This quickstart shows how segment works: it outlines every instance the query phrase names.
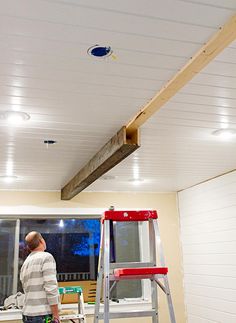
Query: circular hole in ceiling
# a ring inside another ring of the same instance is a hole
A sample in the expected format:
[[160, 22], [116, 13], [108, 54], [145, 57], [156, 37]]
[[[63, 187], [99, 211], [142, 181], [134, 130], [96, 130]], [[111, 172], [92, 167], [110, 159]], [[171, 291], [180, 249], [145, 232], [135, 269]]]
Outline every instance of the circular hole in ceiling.
[[92, 56], [100, 58], [109, 57], [113, 52], [110, 46], [106, 47], [108, 46], [93, 45], [95, 46], [90, 47], [87, 51], [87, 53], [91, 56]]
[[54, 140], [44, 140], [44, 144], [48, 145], [52, 145], [58, 143]]

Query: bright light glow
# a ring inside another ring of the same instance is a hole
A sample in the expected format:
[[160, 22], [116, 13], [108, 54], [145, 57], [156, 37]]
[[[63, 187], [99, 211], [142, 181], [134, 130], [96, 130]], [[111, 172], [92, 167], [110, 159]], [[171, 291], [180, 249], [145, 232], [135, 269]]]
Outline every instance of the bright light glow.
[[6, 183], [10, 183], [14, 182], [17, 178], [17, 176], [0, 176], [0, 180], [2, 180]]
[[129, 181], [132, 182], [133, 185], [137, 186], [143, 183], [144, 181], [145, 180], [138, 178], [140, 179], [136, 179], [134, 178]]
[[13, 111], [20, 112], [21, 107], [19, 106], [21, 105], [12, 105], [12, 107]]
[[136, 163], [133, 167], [133, 178], [137, 180], [138, 180], [140, 175], [138, 174], [140, 174], [139, 169], [139, 167]]
[[11, 176], [6, 176], [4, 179], [5, 182], [8, 183], [12, 183], [15, 179], [15, 177]]
[[7, 119], [8, 123], [13, 124], [18, 124], [22, 122], [23, 120], [22, 116], [20, 115], [22, 114], [19, 114], [15, 112], [13, 113], [8, 114]]
[[221, 124], [221, 128], [223, 129], [227, 129], [229, 126], [229, 118], [225, 116], [221, 116], [220, 120]]
[[59, 227], [63, 228], [64, 226], [64, 221], [61, 219], [59, 223]]
[[14, 105], [21, 105], [22, 103], [22, 97], [17, 96], [13, 96], [12, 98], [11, 96], [11, 104]]
[[139, 157], [137, 153], [135, 154], [133, 154], [133, 160], [135, 161], [139, 160]]
[[234, 136], [236, 135], [236, 129], [229, 128], [225, 128], [223, 129], [219, 129], [211, 133], [215, 136], [219, 136], [220, 138], [225, 140], [230, 139]]
[[26, 121], [30, 119], [30, 117], [27, 113], [16, 111], [5, 111], [2, 115], [3, 117], [9, 124], [14, 125], [20, 124], [21, 122]]
[[8, 176], [12, 176], [13, 174], [13, 161], [9, 159], [7, 162], [6, 167], [6, 175]]
[[135, 180], [134, 182], [133, 180], [133, 185], [138, 186], [142, 183], [142, 180]]

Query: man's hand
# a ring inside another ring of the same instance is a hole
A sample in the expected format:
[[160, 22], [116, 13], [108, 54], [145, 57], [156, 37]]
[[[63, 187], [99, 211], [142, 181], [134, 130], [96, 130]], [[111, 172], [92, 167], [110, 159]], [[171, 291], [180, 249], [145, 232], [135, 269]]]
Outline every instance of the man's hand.
[[53, 317], [52, 323], [61, 323], [59, 316], [58, 318]]

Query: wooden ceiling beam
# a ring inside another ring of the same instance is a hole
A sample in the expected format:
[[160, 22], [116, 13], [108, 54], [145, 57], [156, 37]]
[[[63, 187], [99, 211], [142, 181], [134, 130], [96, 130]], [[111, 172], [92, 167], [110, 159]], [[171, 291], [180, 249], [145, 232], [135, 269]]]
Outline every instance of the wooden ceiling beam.
[[235, 15], [229, 19], [229, 20], [224, 26], [219, 28], [218, 32], [193, 56], [181, 70], [164, 86], [161, 89], [146, 105], [146, 106], [139, 111], [136, 115], [127, 125], [127, 133], [130, 134], [141, 126], [185, 85], [208, 64], [221, 52], [236, 39], [236, 15]]
[[92, 183], [98, 178], [115, 166], [137, 149], [140, 145], [139, 144], [139, 130], [132, 132], [132, 136], [128, 136], [126, 131], [126, 127], [124, 125], [117, 133], [117, 134], [110, 139], [94, 156], [69, 182], [69, 183], [62, 188], [61, 193], [61, 200], [68, 200], [72, 198]]
[[61, 197], [64, 201], [72, 198], [109, 170], [115, 166], [139, 147], [139, 135], [138, 131], [140, 126], [142, 125], [169, 100], [185, 85], [209, 63], [233, 41], [236, 39], [236, 14], [222, 27], [219, 30], [186, 64], [152, 99], [147, 105], [136, 114], [136, 116], [113, 137], [108, 141], [106, 145], [97, 152], [94, 156], [61, 190]]

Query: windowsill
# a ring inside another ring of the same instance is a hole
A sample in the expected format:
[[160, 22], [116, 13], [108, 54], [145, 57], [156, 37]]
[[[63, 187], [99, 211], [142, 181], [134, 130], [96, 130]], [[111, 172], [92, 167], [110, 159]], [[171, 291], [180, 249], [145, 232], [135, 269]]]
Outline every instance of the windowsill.
[[[136, 310], [140, 309], [140, 304], [144, 310], [146, 309], [150, 309], [151, 303], [150, 301], [141, 299], [139, 300], [120, 300], [119, 303], [115, 302], [111, 302], [110, 305], [111, 312], [116, 310], [117, 306], [119, 306], [119, 310], [122, 311], [127, 311]], [[4, 322], [14, 320], [21, 320], [22, 318], [22, 314], [21, 310], [17, 309], [11, 309], [4, 311], [0, 311], [0, 322]], [[90, 316], [94, 314], [94, 304], [89, 304], [85, 303], [85, 315], [86, 315]], [[62, 310], [77, 310], [77, 304], [63, 304], [62, 306]], [[101, 305], [101, 310], [103, 307], [103, 305]]]

